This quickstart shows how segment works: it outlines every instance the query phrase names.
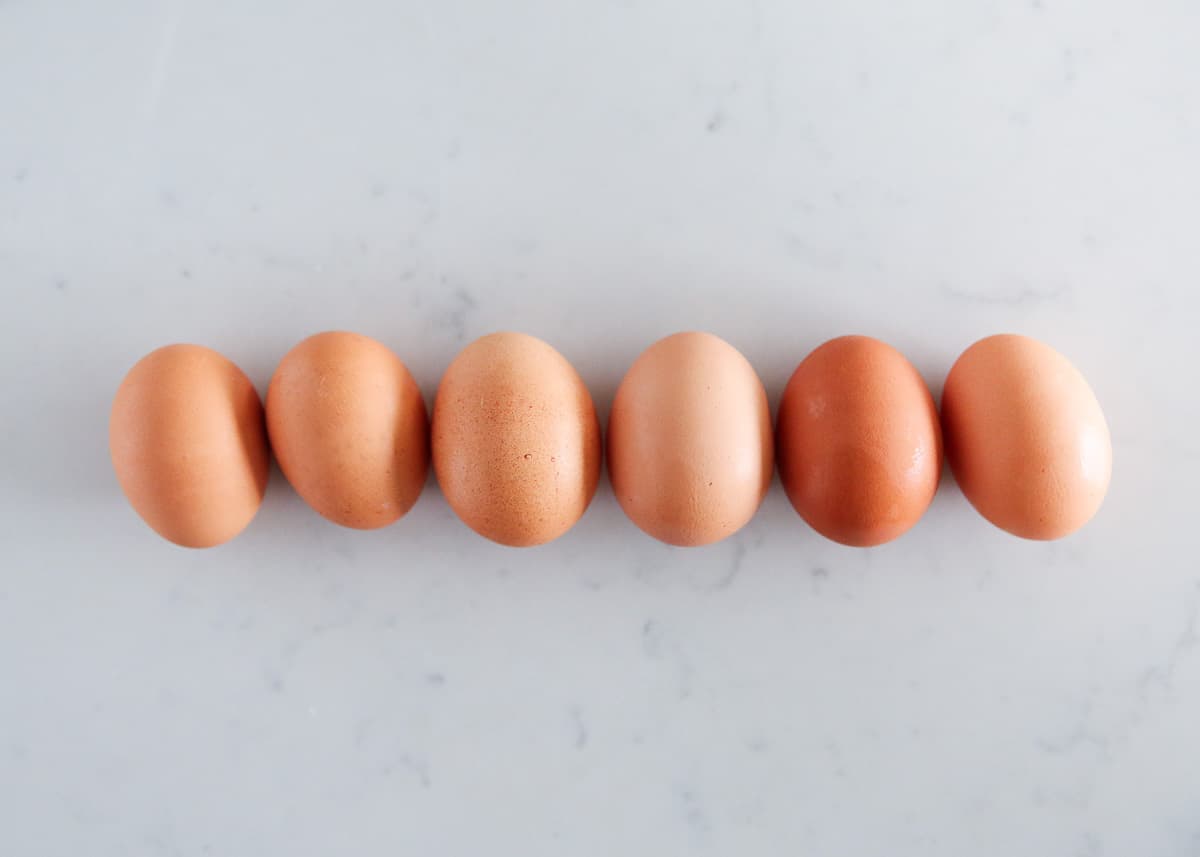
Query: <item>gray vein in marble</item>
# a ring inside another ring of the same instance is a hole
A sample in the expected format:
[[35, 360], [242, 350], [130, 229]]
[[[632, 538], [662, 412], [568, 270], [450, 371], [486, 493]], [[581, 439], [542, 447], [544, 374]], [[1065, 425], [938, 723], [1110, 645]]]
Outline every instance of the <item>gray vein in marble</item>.
[[649, 619], [643, 624], [641, 632], [641, 642], [643, 651], [649, 658], [658, 658], [662, 652], [662, 630], [657, 620]]
[[1109, 736], [1098, 734], [1092, 730], [1089, 724], [1093, 713], [1093, 702], [1089, 696], [1075, 725], [1067, 732], [1060, 737], [1050, 739], [1044, 738], [1036, 740], [1037, 746], [1044, 752], [1054, 755], [1062, 755], [1069, 754], [1081, 748], [1090, 748], [1103, 758], [1108, 758], [1111, 740]]
[[828, 569], [822, 566], [812, 567], [809, 573], [812, 594], [819, 596], [823, 593], [830, 577], [830, 573]]
[[575, 749], [580, 750], [587, 746], [590, 737], [581, 709], [577, 706], [572, 706], [569, 711], [569, 717], [572, 730], [572, 745]]
[[770, 749], [770, 745], [766, 738], [761, 735], [755, 735], [745, 742], [746, 749], [750, 752], [756, 754], [764, 754]]
[[411, 773], [423, 788], [428, 789], [432, 787], [432, 782], [428, 762], [424, 758], [409, 754], [402, 754], [397, 760], [400, 768]]
[[744, 531], [740, 531], [729, 539], [731, 550], [731, 556], [727, 571], [713, 583], [705, 588], [711, 591], [721, 591], [729, 588], [741, 573], [748, 550]]
[[1076, 853], [1080, 857], [1101, 857], [1104, 853], [1102, 842], [1093, 832], [1086, 832], [1083, 836]]
[[1180, 666], [1195, 650], [1200, 640], [1200, 594], [1193, 600], [1182, 628], [1172, 645], [1165, 662], [1146, 669], [1139, 679], [1138, 686], [1144, 699], [1149, 687], [1156, 686], [1167, 692], [1173, 691], [1176, 673]]
[[690, 698], [692, 691], [694, 669], [690, 661], [674, 642], [668, 640], [661, 624], [657, 620], [651, 619], [644, 623], [641, 632], [642, 650], [649, 659], [666, 661], [673, 667], [676, 695], [681, 699]]
[[[450, 306], [434, 312], [433, 321], [435, 325], [446, 328], [452, 331], [456, 342], [465, 342], [470, 318], [477, 308], [477, 303], [473, 296], [464, 287], [455, 287], [449, 292]], [[442, 283], [446, 286], [446, 278], [442, 277]]]
[[1069, 48], [1063, 48], [1061, 55], [1064, 82], [1068, 84], [1074, 83], [1077, 77], [1075, 58], [1073, 50]]
[[707, 834], [711, 827], [709, 816], [697, 793], [693, 788], [682, 786], [675, 791], [685, 823], [694, 834], [701, 835]]

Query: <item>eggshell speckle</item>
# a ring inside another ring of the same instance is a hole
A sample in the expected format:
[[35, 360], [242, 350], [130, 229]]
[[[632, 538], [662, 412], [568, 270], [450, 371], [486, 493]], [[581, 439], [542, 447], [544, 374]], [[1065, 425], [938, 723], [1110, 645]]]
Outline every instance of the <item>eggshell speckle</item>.
[[963, 494], [985, 518], [1006, 531], [1028, 539], [1057, 539], [1076, 531], [1095, 515], [1104, 498], [1111, 474], [1111, 438], [1102, 410], [1088, 382], [1064, 356], [1042, 342], [1020, 335], [1005, 334], [988, 337], [973, 344], [957, 360], [946, 379], [942, 401], [942, 420], [948, 459]]
[[278, 366], [268, 389], [266, 411], [270, 441], [283, 473], [302, 498], [321, 515], [342, 526], [371, 530], [390, 524], [408, 512], [418, 498], [426, 480], [429, 458], [429, 429], [426, 409], [419, 388], [403, 362], [388, 347], [366, 336], [347, 332], [325, 332], [309, 337], [291, 349]]
[[592, 399], [584, 383], [570, 363], [551, 346], [535, 337], [504, 331], [480, 338], [466, 347], [449, 366], [438, 389], [433, 412], [433, 458], [436, 475], [446, 499], [459, 517], [479, 534], [507, 546], [530, 546], [547, 542], [565, 533], [583, 514], [596, 491], [601, 457], [600, 431]]
[[109, 426], [110, 453], [118, 482], [135, 511], [159, 534], [178, 545], [199, 548], [219, 545], [240, 533], [255, 515], [264, 496], [268, 473], [269, 455], [260, 400], [251, 382], [237, 366], [217, 352], [201, 346], [180, 344], [163, 347], [142, 358], [127, 374], [114, 397]]
[[914, 525], [931, 503], [940, 479], [942, 447], [938, 416], [931, 394], [917, 371], [899, 351], [883, 342], [864, 336], [845, 336], [828, 341], [809, 354], [792, 375], [782, 397], [778, 416], [777, 443], [781, 481], [794, 508], [819, 533], [839, 543], [856, 546], [878, 545], [898, 537]]
[[629, 518], [645, 532], [671, 545], [688, 546], [704, 545], [733, 535], [753, 517], [767, 490], [773, 470], [773, 445], [768, 404], [763, 386], [750, 363], [731, 345], [706, 332], [683, 332], [658, 341], [639, 356], [619, 385], [610, 414], [608, 440], [609, 470], [616, 497]]

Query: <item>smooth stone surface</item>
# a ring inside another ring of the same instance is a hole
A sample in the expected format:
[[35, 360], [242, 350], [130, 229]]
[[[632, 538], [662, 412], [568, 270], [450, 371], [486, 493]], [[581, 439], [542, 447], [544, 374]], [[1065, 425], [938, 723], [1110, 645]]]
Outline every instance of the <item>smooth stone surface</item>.
[[[1196, 202], [1200, 197], [1200, 13], [1188, 2], [843, 2], [406, 3], [46, 2], [0, 2], [0, 651], [0, 854], [121, 855], [762, 855], [1195, 855], [1200, 847], [1200, 571], [1193, 538], [1200, 467]], [[791, 370], [815, 344], [846, 332], [876, 336], [902, 350], [935, 388], [966, 345], [992, 332], [1019, 331], [1053, 344], [1088, 377], [1112, 426], [1115, 477], [1097, 519], [1059, 544], [1025, 543], [990, 526], [947, 480], [917, 530], [876, 550], [838, 547], [806, 528], [775, 483], [758, 514], [736, 537], [707, 549], [674, 550], [643, 535], [621, 512], [606, 481], [577, 527], [544, 548], [507, 550], [466, 532], [433, 486], [397, 525], [364, 534], [318, 519], [275, 472], [258, 518], [228, 546], [190, 553], [156, 538], [122, 499], [107, 457], [105, 423], [115, 386], [136, 358], [167, 341], [198, 341], [229, 355], [263, 391], [278, 360], [303, 336], [331, 328], [362, 331], [401, 353], [430, 403], [440, 374], [463, 345], [490, 330], [519, 329], [552, 342], [582, 373], [604, 421], [619, 377], [648, 344], [675, 330], [710, 329], [749, 357], [775, 404]]]

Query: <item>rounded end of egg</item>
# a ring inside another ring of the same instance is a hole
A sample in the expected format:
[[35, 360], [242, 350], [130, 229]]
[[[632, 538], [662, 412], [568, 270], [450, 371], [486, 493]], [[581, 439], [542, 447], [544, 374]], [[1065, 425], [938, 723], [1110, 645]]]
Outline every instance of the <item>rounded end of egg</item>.
[[199, 345], [179, 344], [162, 347], [140, 359], [125, 376], [114, 397], [109, 424], [110, 457], [121, 489], [138, 515], [162, 537], [182, 547], [203, 548], [218, 546], [239, 535], [256, 515], [265, 494], [269, 468], [269, 454], [262, 406], [256, 390], [241, 369], [217, 352]]
[[266, 400], [266, 420], [271, 443], [284, 476], [306, 503], [323, 517], [339, 525], [358, 530], [380, 529], [402, 518], [417, 501], [426, 483], [429, 465], [429, 422], [421, 391], [403, 361], [385, 345], [369, 337], [345, 331], [328, 331], [305, 338], [284, 356], [271, 379]]
[[523, 333], [501, 332], [484, 336], [465, 347], [446, 370], [435, 397], [432, 424], [433, 467], [444, 496], [456, 515], [477, 534], [508, 547], [531, 547], [550, 542], [566, 533], [584, 514], [596, 493], [601, 465], [600, 428], [591, 396], [578, 373], [566, 358], [545, 341]]
[[1091, 520], [1102, 505], [1110, 481], [1112, 462], [1111, 437], [1102, 410], [1088, 382], [1067, 358], [1045, 343], [1019, 334], [999, 334], [979, 340], [964, 351], [947, 375], [942, 400], [942, 421], [948, 462], [965, 497], [986, 520], [1011, 534], [1031, 540], [1054, 540], [1073, 534]]
[[689, 331], [674, 334], [652, 344], [637, 358], [618, 386], [609, 418], [608, 465], [614, 493], [624, 512], [642, 531], [667, 544], [690, 547], [712, 544], [733, 535], [752, 519], [767, 492], [774, 466], [774, 441], [766, 393], [753, 367], [734, 346], [706, 332]]
[[799, 515], [822, 536], [846, 546], [873, 547], [894, 540], [912, 528], [929, 508], [941, 478], [942, 444], [937, 411], [926, 383], [909, 361], [896, 348], [871, 337], [854, 335], [835, 338], [815, 348], [797, 367], [784, 390], [777, 418], [777, 442], [781, 479], [790, 502]]

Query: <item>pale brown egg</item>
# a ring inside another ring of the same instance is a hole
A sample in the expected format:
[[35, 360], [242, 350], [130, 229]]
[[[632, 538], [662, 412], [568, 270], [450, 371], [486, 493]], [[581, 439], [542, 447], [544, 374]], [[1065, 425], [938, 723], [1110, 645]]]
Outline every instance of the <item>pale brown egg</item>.
[[658, 341], [641, 354], [624, 377], [614, 399], [608, 427], [609, 473], [618, 501], [631, 520], [646, 533], [672, 545], [693, 546], [711, 543], [734, 534], [754, 516], [768, 488], [773, 470], [773, 445], [767, 396], [759, 377], [743, 355], [720, 338], [704, 332], [682, 332]]
[[299, 494], [317, 513], [342, 526], [372, 530], [392, 523], [409, 511], [420, 495], [427, 476], [429, 459], [429, 429], [427, 413], [419, 388], [404, 363], [382, 343], [360, 334], [336, 331], [316, 334], [300, 342], [282, 359], [267, 390], [266, 417], [271, 444], [284, 475]]
[[217, 352], [201, 346], [180, 344], [163, 347], [142, 358], [127, 374], [114, 397], [109, 426], [110, 455], [120, 486], [136, 512], [162, 537], [185, 547], [211, 547], [227, 541], [242, 531], [255, 515], [264, 496], [268, 473], [269, 455], [260, 400], [251, 382], [237, 366]]
[[825, 342], [806, 357], [789, 380], [780, 403], [776, 439], [781, 480], [793, 507], [814, 529], [831, 540], [854, 546], [871, 546], [890, 541], [911, 528], [925, 512], [934, 497], [940, 477], [942, 446], [937, 411], [927, 386], [912, 364], [895, 348], [866, 336], [845, 336]]
[[477, 533], [508, 546], [532, 546], [557, 538], [577, 522], [590, 503], [597, 487], [601, 454], [600, 431], [592, 399], [579, 374], [564, 357], [544, 341], [520, 333], [504, 332], [485, 336], [468, 345], [449, 366], [437, 391], [433, 415], [433, 462], [442, 493], [458, 516]]
[[949, 463], [965, 496], [982, 515], [998, 527], [1023, 538], [1047, 540], [1063, 537], [1082, 527], [1099, 509], [1107, 490], [1111, 473], [1111, 439], [1101, 407], [1086, 380], [1065, 357], [1044, 343], [1021, 335], [1004, 334], [984, 338], [968, 348], [957, 360], [946, 379], [942, 400], [942, 421]]

